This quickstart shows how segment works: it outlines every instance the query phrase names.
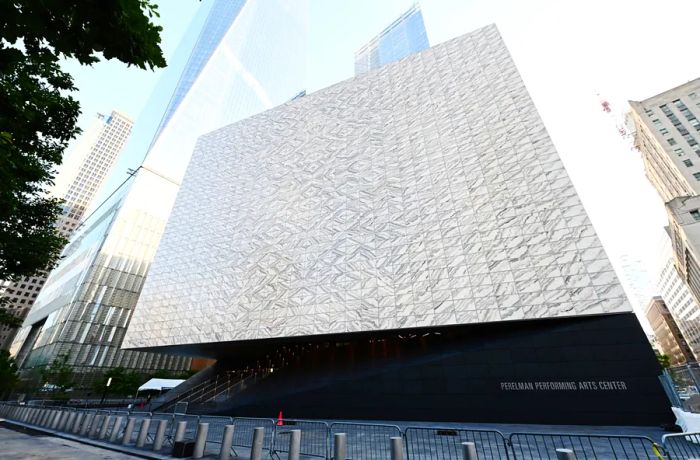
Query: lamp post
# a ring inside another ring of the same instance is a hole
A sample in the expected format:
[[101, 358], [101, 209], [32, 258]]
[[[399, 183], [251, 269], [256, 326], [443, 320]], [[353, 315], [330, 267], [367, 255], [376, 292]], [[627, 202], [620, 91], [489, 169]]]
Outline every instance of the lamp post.
[[100, 405], [101, 407], [104, 402], [106, 395], [108, 389], [111, 384], [112, 380], [112, 377], [109, 377], [105, 386], [101, 400]]

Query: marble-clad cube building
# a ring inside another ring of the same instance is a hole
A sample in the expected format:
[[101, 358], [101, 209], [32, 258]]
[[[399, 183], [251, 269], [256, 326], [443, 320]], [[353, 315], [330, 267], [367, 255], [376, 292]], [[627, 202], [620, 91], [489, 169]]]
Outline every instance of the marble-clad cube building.
[[[627, 423], [655, 423], [666, 417], [655, 361], [608, 259], [517, 70], [495, 26], [487, 27], [200, 137], [123, 346], [217, 357], [221, 367], [237, 368], [237, 358], [251, 361], [295, 343], [303, 360], [282, 359], [280, 369], [230, 403], [239, 412], [261, 413], [282, 405], [299, 416], [460, 419], [461, 412], [482, 421], [500, 412], [500, 421], [541, 421]], [[573, 401], [555, 415], [532, 414], [541, 405], [561, 405], [560, 397]], [[617, 382], [614, 390], [596, 391], [588, 382]], [[384, 407], [368, 394], [374, 386], [382, 389]], [[652, 402], [641, 408], [632, 401], [641, 396]], [[493, 411], [494, 400], [509, 407]], [[493, 407], [477, 409], [487, 398]]]

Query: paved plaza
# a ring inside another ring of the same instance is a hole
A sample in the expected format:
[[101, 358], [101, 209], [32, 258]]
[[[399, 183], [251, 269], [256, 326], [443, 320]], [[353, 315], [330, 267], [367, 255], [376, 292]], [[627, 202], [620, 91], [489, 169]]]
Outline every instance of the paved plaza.
[[2, 446], [1, 458], [9, 460], [22, 459], [33, 459], [72, 460], [78, 459], [85, 460], [130, 460], [140, 458], [138, 457], [124, 454], [57, 437], [48, 436], [36, 431], [17, 428], [10, 429], [8, 424], [0, 423], [0, 446]]

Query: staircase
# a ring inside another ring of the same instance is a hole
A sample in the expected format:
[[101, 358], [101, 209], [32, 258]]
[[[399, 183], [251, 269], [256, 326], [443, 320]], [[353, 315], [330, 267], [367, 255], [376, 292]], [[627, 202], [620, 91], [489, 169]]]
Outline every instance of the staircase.
[[295, 356], [299, 357], [304, 348], [301, 344], [300, 345], [283, 346], [273, 352], [247, 364], [245, 368], [233, 369], [220, 362], [207, 369], [208, 375], [197, 374], [190, 379], [200, 378], [204, 380], [177, 394], [172, 394], [169, 399], [154, 409], [160, 412], [170, 412], [180, 403], [187, 403], [188, 412], [197, 413], [206, 413], [206, 411], [216, 409], [218, 405], [223, 403], [279, 370], [287, 366]]

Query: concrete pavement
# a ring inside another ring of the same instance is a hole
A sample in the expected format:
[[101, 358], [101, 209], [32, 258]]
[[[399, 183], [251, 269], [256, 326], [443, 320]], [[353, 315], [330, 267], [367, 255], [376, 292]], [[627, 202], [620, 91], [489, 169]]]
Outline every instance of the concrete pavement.
[[18, 428], [10, 429], [8, 425], [0, 424], [0, 458], [10, 460], [20, 459], [25, 460], [45, 459], [58, 460], [127, 460], [138, 459], [139, 457], [124, 454], [100, 448], [61, 438], [48, 436], [40, 432]]

